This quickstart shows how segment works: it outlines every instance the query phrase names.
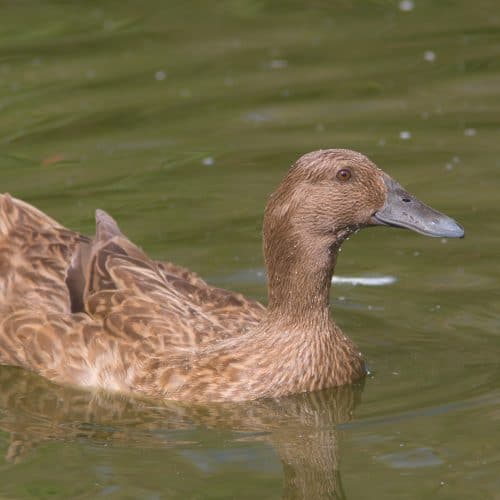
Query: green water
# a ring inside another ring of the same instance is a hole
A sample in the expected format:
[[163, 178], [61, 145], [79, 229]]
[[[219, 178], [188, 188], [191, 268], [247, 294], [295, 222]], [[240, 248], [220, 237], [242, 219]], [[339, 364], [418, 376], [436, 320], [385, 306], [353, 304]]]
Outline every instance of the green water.
[[0, 44], [0, 188], [33, 203], [68, 226], [92, 234], [95, 207], [110, 211], [126, 233], [156, 258], [172, 260], [198, 271], [211, 282], [266, 300], [260, 237], [261, 216], [267, 196], [299, 154], [323, 147], [347, 147], [364, 152], [420, 198], [457, 219], [467, 228], [465, 241], [443, 241], [391, 229], [364, 230], [345, 245], [336, 270], [340, 276], [395, 276], [397, 282], [383, 287], [336, 285], [331, 293], [336, 320], [361, 348], [373, 372], [362, 387], [250, 404], [201, 407], [107, 398], [56, 386], [13, 368], [0, 368], [0, 474], [0, 498], [217, 499], [221, 498], [500, 499], [500, 344], [498, 195], [500, 188], [500, 13], [498, 1], [431, 0], [354, 2], [235, 0], [215, 2], [146, 1], [1, 2]]

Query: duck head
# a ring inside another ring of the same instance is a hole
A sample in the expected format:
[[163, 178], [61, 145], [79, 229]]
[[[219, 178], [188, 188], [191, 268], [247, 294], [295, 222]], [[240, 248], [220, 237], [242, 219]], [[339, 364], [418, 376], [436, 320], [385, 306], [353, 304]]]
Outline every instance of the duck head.
[[463, 238], [464, 229], [453, 219], [428, 206], [409, 193], [399, 184], [365, 156], [353, 151], [341, 149], [319, 150], [302, 156], [293, 166], [275, 193], [271, 196], [266, 212], [266, 218], [272, 217], [279, 226], [284, 224], [289, 225], [291, 230], [301, 232], [309, 238], [331, 240], [332, 244], [338, 243], [355, 230], [370, 226], [389, 226], [409, 229], [430, 237]]
[[343, 240], [360, 228], [372, 226], [389, 226], [409, 229], [425, 235], [435, 237], [460, 238], [464, 236], [464, 229], [451, 218], [429, 207], [408, 192], [364, 155], [346, 149], [332, 149], [311, 152], [298, 159], [269, 200], [264, 217], [264, 250], [269, 278], [270, 304], [290, 302], [287, 298], [295, 293], [307, 294], [313, 298], [323, 296], [323, 301], [327, 301], [327, 294], [318, 293], [318, 289], [327, 289], [335, 263], [337, 251]]

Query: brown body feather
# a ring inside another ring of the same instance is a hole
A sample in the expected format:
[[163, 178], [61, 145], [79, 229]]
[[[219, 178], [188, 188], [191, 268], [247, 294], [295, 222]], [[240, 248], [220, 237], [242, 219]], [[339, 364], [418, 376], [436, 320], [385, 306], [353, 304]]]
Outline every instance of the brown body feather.
[[[4, 194], [0, 200], [0, 363], [24, 367], [58, 383], [136, 393], [169, 399], [201, 401], [240, 400], [280, 396], [350, 383], [365, 374], [364, 362], [358, 350], [331, 320], [329, 306], [329, 288], [338, 250], [344, 238], [359, 228], [370, 224], [372, 214], [385, 204], [386, 192], [384, 174], [364, 156], [347, 150], [327, 150], [308, 154], [297, 161], [269, 201], [264, 218], [264, 250], [269, 278], [269, 308], [239, 294], [212, 287], [191, 271], [174, 264], [155, 262], [122, 234], [113, 219], [101, 210], [96, 212], [97, 234], [93, 240], [66, 229], [30, 205]], [[337, 172], [347, 164], [354, 178], [348, 183], [336, 181]]]

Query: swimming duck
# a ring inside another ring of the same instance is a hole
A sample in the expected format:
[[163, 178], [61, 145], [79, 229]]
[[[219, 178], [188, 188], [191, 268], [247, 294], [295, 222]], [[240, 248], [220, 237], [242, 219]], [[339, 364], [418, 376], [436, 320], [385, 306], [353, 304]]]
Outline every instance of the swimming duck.
[[57, 383], [138, 394], [158, 398], [192, 401], [235, 401], [282, 396], [352, 383], [365, 375], [365, 363], [357, 347], [331, 319], [329, 304], [330, 284], [340, 246], [345, 239], [360, 228], [382, 225], [407, 228], [434, 237], [461, 238], [465, 232], [454, 220], [423, 204], [362, 154], [341, 148], [311, 152], [299, 158], [269, 199], [263, 221], [263, 246], [268, 278], [268, 307], [239, 294], [210, 286], [203, 279], [185, 268], [152, 260], [122, 233], [114, 220], [102, 210], [96, 210], [96, 235], [91, 239], [67, 229], [29, 204], [4, 194], [0, 201], [0, 364], [21, 366]]

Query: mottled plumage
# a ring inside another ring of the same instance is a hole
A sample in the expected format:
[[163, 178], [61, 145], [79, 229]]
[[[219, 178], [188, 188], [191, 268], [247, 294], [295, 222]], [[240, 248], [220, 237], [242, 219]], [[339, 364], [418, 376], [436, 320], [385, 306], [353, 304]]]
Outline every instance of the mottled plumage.
[[239, 294], [211, 286], [186, 268], [153, 260], [123, 235], [113, 219], [101, 210], [96, 211], [96, 234], [93, 240], [67, 229], [28, 204], [4, 194], [0, 200], [0, 363], [27, 368], [57, 383], [135, 393], [168, 399], [202, 401], [240, 400], [273, 397], [350, 383], [364, 375], [364, 362], [357, 348], [332, 321], [329, 309], [329, 288], [338, 250], [344, 238], [361, 227], [380, 223], [373, 218], [387, 201], [387, 176], [363, 155], [347, 150], [326, 150], [307, 154], [298, 160], [268, 202], [264, 220], [264, 250], [269, 279], [269, 308]]

